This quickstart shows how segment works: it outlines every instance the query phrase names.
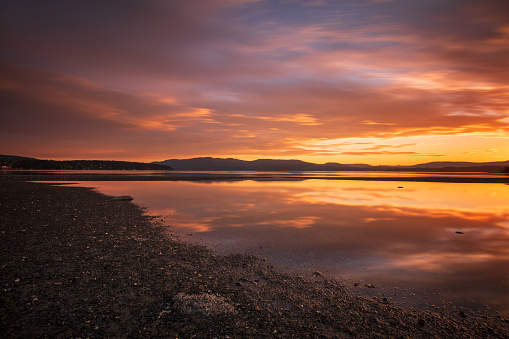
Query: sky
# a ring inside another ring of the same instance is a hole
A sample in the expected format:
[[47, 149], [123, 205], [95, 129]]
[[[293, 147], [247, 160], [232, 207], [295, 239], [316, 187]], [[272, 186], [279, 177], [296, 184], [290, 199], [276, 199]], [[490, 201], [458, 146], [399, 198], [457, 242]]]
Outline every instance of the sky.
[[261, 159], [297, 159], [319, 163], [327, 162], [408, 165], [433, 161], [509, 161], [509, 0], [94, 0], [80, 1], [58, 0], [0, 0], [0, 153], [48, 159], [104, 159], [148, 162], [206, 156], [248, 160]]

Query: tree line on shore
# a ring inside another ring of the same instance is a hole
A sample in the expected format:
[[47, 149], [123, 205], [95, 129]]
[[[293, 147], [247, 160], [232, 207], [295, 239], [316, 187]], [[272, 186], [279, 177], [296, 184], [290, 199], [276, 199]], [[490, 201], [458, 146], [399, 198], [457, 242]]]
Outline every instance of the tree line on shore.
[[66, 160], [62, 161], [56, 160], [44, 160], [29, 158], [15, 160], [11, 159], [0, 159], [0, 165], [16, 169], [47, 170], [172, 170], [173, 168], [166, 165], [147, 163], [120, 161], [94, 160]]

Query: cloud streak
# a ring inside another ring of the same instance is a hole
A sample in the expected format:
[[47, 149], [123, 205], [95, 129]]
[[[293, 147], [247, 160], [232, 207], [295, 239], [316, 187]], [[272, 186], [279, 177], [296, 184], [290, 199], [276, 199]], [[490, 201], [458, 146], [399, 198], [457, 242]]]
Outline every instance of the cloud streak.
[[[505, 1], [432, 1], [421, 3], [402, 1], [270, 1], [199, 0], [162, 2], [158, 1], [89, 1], [79, 4], [55, 0], [44, 2], [21, 0], [0, 4], [2, 28], [0, 55], [1, 133], [10, 136], [0, 151], [5, 153], [54, 158], [109, 158], [139, 160], [159, 160], [176, 157], [211, 156], [232, 156], [245, 159], [264, 158], [298, 158], [315, 161], [357, 162], [368, 154], [370, 163], [409, 164], [445, 155], [452, 160], [483, 161], [504, 160], [509, 129], [509, 63], [509, 21], [505, 14], [509, 9]], [[370, 146], [363, 150], [348, 143], [354, 138], [367, 140]], [[481, 153], [471, 151], [481, 146], [499, 151]], [[471, 142], [464, 142], [464, 135], [470, 136]]]

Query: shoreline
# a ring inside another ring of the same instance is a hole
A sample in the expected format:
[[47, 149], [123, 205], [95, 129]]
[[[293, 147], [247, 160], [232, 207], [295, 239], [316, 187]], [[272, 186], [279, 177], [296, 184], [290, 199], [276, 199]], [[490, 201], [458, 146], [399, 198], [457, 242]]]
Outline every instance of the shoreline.
[[1, 310], [0, 333], [4, 337], [171, 337], [188, 338], [193, 336], [213, 338], [323, 337], [330, 338], [387, 337], [464, 338], [509, 338], [509, 320], [485, 314], [466, 314], [458, 310], [420, 311], [400, 308], [384, 298], [368, 298], [355, 295], [339, 282], [317, 274], [304, 277], [279, 271], [253, 256], [245, 254], [217, 255], [205, 247], [188, 244], [164, 235], [156, 218], [147, 216], [141, 207], [129, 202], [119, 201], [88, 188], [29, 182], [4, 176], [0, 181], [0, 218], [2, 226]]
[[298, 176], [290, 174], [286, 175], [262, 175], [258, 176], [254, 175], [232, 175], [228, 174], [218, 175], [176, 175], [172, 176], [170, 171], [169, 175], [139, 175], [134, 171], [132, 172], [119, 174], [69, 173], [1, 173], [0, 179], [4, 178], [12, 180], [35, 181], [143, 181], [228, 181], [243, 180], [266, 181], [301, 181], [314, 179], [319, 180], [380, 181], [424, 182], [465, 183], [496, 183], [509, 185], [509, 176], [503, 175], [496, 177], [487, 177], [483, 178], [463, 176], [459, 175], [454, 177], [446, 176], [392, 176], [388, 177], [378, 176], [333, 177], [325, 176]]

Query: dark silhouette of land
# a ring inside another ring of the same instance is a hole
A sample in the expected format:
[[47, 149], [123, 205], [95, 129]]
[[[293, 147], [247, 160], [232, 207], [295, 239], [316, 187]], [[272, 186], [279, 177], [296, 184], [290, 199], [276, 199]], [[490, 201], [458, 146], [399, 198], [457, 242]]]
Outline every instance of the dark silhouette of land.
[[11, 168], [22, 169], [51, 170], [173, 170], [170, 166], [162, 164], [119, 161], [103, 160], [66, 160], [62, 161], [54, 160], [44, 160], [25, 157], [4, 155], [0, 155], [0, 165], [6, 166]]
[[9, 155], [0, 155], [0, 165], [21, 169], [64, 170], [167, 170], [190, 171], [401, 171], [424, 172], [470, 172], [507, 173], [509, 166], [509, 161], [493, 162], [432, 162], [406, 166], [394, 166], [382, 165], [374, 166], [367, 164], [343, 164], [335, 162], [320, 164], [298, 160], [262, 159], [249, 161], [232, 158], [224, 158], [202, 157], [186, 159], [171, 159], [149, 163], [103, 160], [67, 160], [63, 161], [51, 160], [44, 160], [26, 157]]
[[323, 164], [319, 164], [297, 160], [285, 160], [263, 159], [248, 161], [231, 158], [223, 158], [201, 157], [200, 158], [184, 159], [171, 159], [154, 163], [168, 165], [176, 170], [197, 171], [306, 171], [411, 171], [434, 172], [438, 171], [451, 172], [501, 172], [505, 166], [509, 166], [509, 161], [476, 163], [472, 162], [432, 162], [408, 166], [374, 166], [367, 164], [342, 164], [334, 162], [330, 162]]

